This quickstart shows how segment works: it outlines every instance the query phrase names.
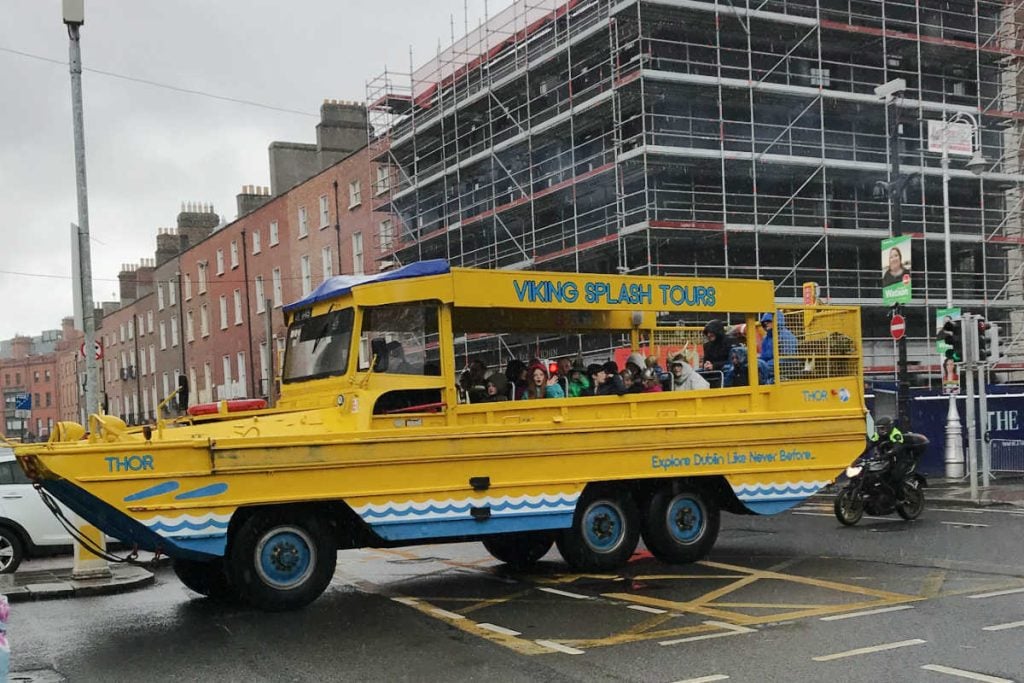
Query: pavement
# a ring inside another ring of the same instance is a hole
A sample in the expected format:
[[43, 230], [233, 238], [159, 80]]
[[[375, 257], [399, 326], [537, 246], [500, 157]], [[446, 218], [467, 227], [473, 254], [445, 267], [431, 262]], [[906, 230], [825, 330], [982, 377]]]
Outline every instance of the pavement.
[[978, 486], [978, 498], [972, 499], [969, 480], [965, 479], [929, 479], [929, 486], [926, 490], [926, 500], [939, 500], [970, 505], [977, 505], [982, 507], [1006, 505], [1024, 507], [1024, 473], [1019, 474], [1003, 474], [993, 479], [991, 485], [987, 487]]
[[[73, 578], [73, 557], [68, 555], [28, 559], [15, 573], [0, 575], [0, 594], [6, 595], [10, 603], [35, 600], [61, 599], [123, 593], [154, 584], [155, 579], [154, 573], [146, 568], [129, 564], [110, 563], [110, 576], [91, 578]], [[148, 553], [140, 553], [140, 561], [146, 562], [152, 559]]]

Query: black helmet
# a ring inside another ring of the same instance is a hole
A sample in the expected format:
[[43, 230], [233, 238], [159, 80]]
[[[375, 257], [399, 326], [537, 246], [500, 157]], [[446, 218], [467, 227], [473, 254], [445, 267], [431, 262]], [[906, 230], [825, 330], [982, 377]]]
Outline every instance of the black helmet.
[[880, 438], [888, 438], [888, 437], [892, 431], [894, 424], [892, 417], [888, 416], [882, 416], [875, 421], [876, 431]]

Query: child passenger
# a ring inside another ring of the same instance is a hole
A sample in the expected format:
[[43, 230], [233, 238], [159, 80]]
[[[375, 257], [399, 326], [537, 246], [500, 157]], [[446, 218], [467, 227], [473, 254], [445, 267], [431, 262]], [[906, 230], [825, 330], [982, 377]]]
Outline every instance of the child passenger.
[[557, 381], [557, 377], [551, 377], [542, 363], [535, 363], [529, 367], [527, 388], [520, 395], [520, 400], [551, 398], [565, 398], [565, 393]]

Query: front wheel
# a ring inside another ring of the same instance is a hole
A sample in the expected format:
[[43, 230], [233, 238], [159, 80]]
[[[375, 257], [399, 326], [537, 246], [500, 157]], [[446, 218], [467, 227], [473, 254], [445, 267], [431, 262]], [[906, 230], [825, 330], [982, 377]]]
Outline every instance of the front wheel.
[[864, 514], [864, 501], [854, 492], [853, 487], [848, 486], [840, 491], [836, 497], [834, 503], [834, 512], [836, 517], [843, 525], [850, 526], [857, 524]]
[[175, 559], [173, 565], [174, 573], [187, 588], [203, 596], [216, 600], [227, 600], [236, 596], [229, 580], [222, 560], [216, 560], [207, 562], [183, 559]]
[[720, 514], [717, 506], [700, 488], [685, 486], [675, 492], [667, 487], [657, 492], [650, 501], [643, 530], [643, 538], [646, 545], [659, 560], [673, 564], [691, 563], [706, 557], [716, 541], [720, 523]]
[[626, 563], [634, 551], [639, 540], [639, 513], [636, 505], [628, 491], [610, 488], [588, 490], [580, 499], [574, 515], [572, 527], [563, 531], [556, 541], [559, 551], [570, 566], [579, 571], [601, 571], [620, 567]]
[[24, 558], [24, 548], [21, 540], [16, 533], [7, 527], [0, 527], [0, 574], [14, 573], [18, 568]]
[[524, 532], [492, 536], [483, 540], [484, 547], [494, 558], [508, 565], [513, 569], [519, 571], [530, 568], [550, 550], [554, 543], [554, 538], [552, 534], [547, 532]]
[[231, 539], [229, 553], [229, 577], [242, 598], [255, 607], [268, 611], [287, 611], [303, 607], [317, 598], [329, 585], [336, 566], [337, 550], [327, 522], [311, 514], [286, 509], [257, 511], [239, 527]]
[[923, 492], [917, 487], [904, 482], [903, 487], [903, 493], [905, 501], [897, 504], [896, 509], [899, 516], [905, 520], [910, 521], [915, 519], [920, 516], [923, 511], [925, 502]]

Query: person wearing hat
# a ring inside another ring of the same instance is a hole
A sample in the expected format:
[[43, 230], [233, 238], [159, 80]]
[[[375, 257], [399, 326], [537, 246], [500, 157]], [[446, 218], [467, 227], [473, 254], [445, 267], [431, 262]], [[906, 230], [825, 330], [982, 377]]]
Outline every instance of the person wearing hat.
[[641, 374], [641, 381], [643, 388], [642, 393], [655, 393], [663, 391], [658, 374], [651, 368], [646, 368]]
[[[773, 375], [774, 371], [774, 341], [776, 334], [775, 317], [773, 313], [765, 313], [760, 317], [760, 322], [765, 331], [765, 336], [761, 343], [761, 348], [758, 358], [766, 364]], [[796, 336], [784, 326], [784, 319], [780, 316], [777, 328], [778, 344], [781, 357], [795, 354], [797, 346]], [[779, 365], [785, 365], [788, 361], [784, 361]]]
[[708, 322], [703, 329], [705, 341], [703, 345], [703, 369], [707, 371], [717, 370], [723, 371], [730, 361], [730, 352], [732, 345], [727, 335], [725, 323], [721, 320], [714, 319]]
[[590, 391], [591, 384], [584, 367], [580, 361], [573, 362], [567, 374], [568, 382], [568, 388], [567, 395], [571, 398], [588, 395]]
[[646, 367], [646, 361], [643, 355], [638, 352], [632, 352], [629, 356], [626, 362], [623, 375], [628, 370], [628, 382], [625, 377], [623, 380], [629, 393], [639, 393], [643, 392], [642, 372]]
[[614, 361], [608, 361], [594, 373], [594, 394], [599, 396], [612, 395], [624, 395], [628, 391], [619, 373], [617, 365]]
[[557, 377], [552, 377], [542, 362], [535, 362], [529, 367], [527, 388], [519, 396], [520, 400], [552, 398], [564, 398], [565, 394], [562, 388], [557, 382]]
[[711, 387], [706, 379], [696, 372], [687, 360], [684, 354], [681, 352], [674, 355], [670, 361], [671, 381], [671, 390], [676, 391], [702, 389], [707, 389]]
[[495, 371], [486, 378], [485, 385], [485, 395], [478, 402], [484, 403], [508, 401], [508, 381], [503, 373]]

